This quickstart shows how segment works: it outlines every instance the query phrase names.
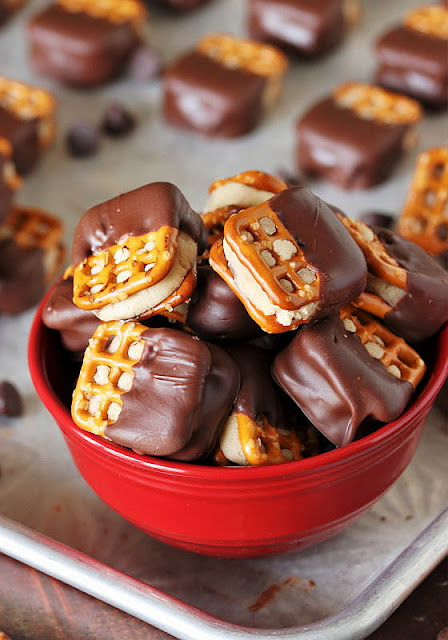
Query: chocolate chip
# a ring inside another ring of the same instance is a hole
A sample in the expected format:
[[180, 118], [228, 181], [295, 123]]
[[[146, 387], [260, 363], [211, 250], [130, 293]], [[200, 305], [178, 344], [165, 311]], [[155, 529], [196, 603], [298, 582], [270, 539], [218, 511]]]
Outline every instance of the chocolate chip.
[[132, 79], [142, 82], [146, 82], [160, 76], [162, 69], [162, 62], [157, 52], [153, 49], [145, 44], [142, 44], [137, 47], [132, 55], [128, 64], [127, 73]]
[[134, 117], [124, 106], [117, 102], [114, 102], [106, 109], [101, 126], [103, 132], [108, 135], [119, 137], [128, 135], [135, 127], [135, 121]]
[[67, 148], [70, 154], [76, 157], [86, 157], [94, 155], [98, 151], [99, 145], [99, 133], [97, 127], [85, 122], [79, 122], [72, 126], [68, 131], [66, 137], [66, 142]]
[[0, 415], [11, 416], [20, 416], [23, 412], [23, 405], [21, 397], [18, 391], [14, 385], [7, 381], [2, 381], [0, 384]]
[[376, 226], [388, 229], [390, 229], [393, 227], [395, 219], [391, 214], [385, 212], [375, 211], [367, 211], [359, 214], [359, 220], [365, 224], [369, 226]]

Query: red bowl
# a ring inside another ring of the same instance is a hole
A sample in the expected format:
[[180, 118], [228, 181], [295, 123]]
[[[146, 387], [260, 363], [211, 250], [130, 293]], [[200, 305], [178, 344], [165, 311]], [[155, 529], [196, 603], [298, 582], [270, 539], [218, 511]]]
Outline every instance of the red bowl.
[[29, 367], [37, 393], [61, 429], [79, 471], [97, 494], [118, 513], [153, 537], [172, 545], [203, 554], [227, 557], [245, 557], [271, 554], [305, 547], [335, 535], [368, 509], [402, 473], [413, 456], [428, 413], [448, 373], [448, 327], [428, 345], [425, 354], [429, 371], [414, 402], [401, 417], [356, 442], [313, 458], [277, 465], [253, 468], [221, 468], [182, 463], [140, 455], [80, 429], [74, 423], [67, 407], [70, 400], [70, 369], [61, 349], [58, 334], [46, 328], [41, 321], [43, 301], [35, 316], [29, 339]]

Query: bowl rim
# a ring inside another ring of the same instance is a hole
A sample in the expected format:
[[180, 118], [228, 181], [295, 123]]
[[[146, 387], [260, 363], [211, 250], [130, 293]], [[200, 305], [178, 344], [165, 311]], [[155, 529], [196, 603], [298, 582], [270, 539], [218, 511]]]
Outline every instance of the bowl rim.
[[345, 446], [312, 457], [277, 465], [269, 465], [254, 467], [228, 466], [222, 467], [176, 461], [143, 454], [138, 454], [99, 436], [90, 433], [81, 429], [73, 422], [70, 412], [50, 387], [40, 365], [42, 356], [40, 344], [44, 331], [52, 331], [43, 324], [41, 315], [46, 302], [52, 291], [53, 286], [39, 304], [33, 319], [28, 339], [28, 364], [31, 378], [37, 393], [44, 405], [55, 420], [66, 437], [75, 438], [86, 446], [93, 447], [118, 463], [126, 462], [132, 467], [137, 467], [144, 471], [149, 469], [198, 480], [234, 480], [239, 476], [238, 480], [252, 480], [294, 476], [300, 473], [320, 473], [365, 454], [394, 437], [406, 426], [414, 423], [425, 410], [430, 408], [448, 375], [448, 324], [439, 331], [437, 353], [434, 366], [418, 397], [399, 418], [384, 425], [372, 433]]

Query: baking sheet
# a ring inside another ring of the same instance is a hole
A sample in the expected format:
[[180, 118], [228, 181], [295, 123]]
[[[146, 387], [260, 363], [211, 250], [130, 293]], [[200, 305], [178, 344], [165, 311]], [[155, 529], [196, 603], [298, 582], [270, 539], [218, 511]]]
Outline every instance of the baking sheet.
[[[235, 623], [263, 628], [299, 625], [324, 618], [350, 603], [448, 502], [447, 463], [448, 429], [441, 413], [432, 411], [414, 461], [392, 489], [365, 515], [348, 530], [314, 548], [274, 558], [223, 560], [203, 557], [171, 548], [144, 535], [106, 507], [79, 476], [58, 430], [34, 392], [26, 366], [26, 340], [33, 311], [12, 318], [0, 317], [0, 378], [8, 377], [23, 390], [26, 408], [24, 417], [14, 420], [0, 419], [0, 512], [211, 613]], [[157, 81], [142, 85], [124, 79], [102, 89], [83, 92], [67, 89], [34, 75], [26, 61], [25, 19], [46, 2], [34, 1], [0, 32], [0, 73], [40, 84], [53, 90], [59, 99], [60, 134], [55, 144], [18, 194], [18, 202], [46, 208], [64, 218], [68, 245], [80, 214], [92, 205], [153, 180], [171, 180], [179, 186], [194, 208], [201, 209], [211, 180], [254, 168], [271, 171], [292, 165], [293, 120], [317, 98], [341, 81], [370, 79], [373, 63], [370, 52], [374, 37], [420, 1], [398, 0], [365, 1], [363, 24], [354, 30], [341, 48], [321, 62], [295, 63], [287, 78], [281, 101], [255, 133], [236, 141], [203, 140], [165, 126], [160, 116], [160, 85]], [[214, 30], [243, 34], [243, 0], [216, 0], [202, 10], [183, 17], [153, 10], [147, 33], [150, 42], [160, 50], [165, 62], [193, 44], [202, 33]], [[390, 181], [366, 192], [347, 193], [318, 181], [310, 185], [317, 194], [355, 217], [366, 208], [398, 212], [403, 202], [417, 152], [446, 138], [448, 124], [444, 115], [425, 117], [418, 146], [402, 163]], [[98, 156], [78, 161], [67, 156], [63, 142], [63, 131], [79, 118], [95, 122], [112, 99], [119, 99], [138, 116], [138, 127], [130, 137], [120, 141], [104, 139]]]

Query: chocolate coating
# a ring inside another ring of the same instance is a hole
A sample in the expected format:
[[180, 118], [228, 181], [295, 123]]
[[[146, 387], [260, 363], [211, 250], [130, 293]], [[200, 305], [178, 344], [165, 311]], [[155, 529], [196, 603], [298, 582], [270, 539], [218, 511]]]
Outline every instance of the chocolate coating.
[[222, 424], [230, 411], [239, 387], [239, 375], [238, 368], [229, 355], [217, 346], [204, 343], [197, 338], [176, 330], [149, 328], [142, 335], [145, 345], [142, 357], [133, 369], [135, 374], [132, 389], [123, 396], [124, 407], [117, 421], [106, 429], [106, 435], [119, 444], [150, 455], [165, 456], [178, 460], [195, 461], [206, 456], [215, 444]]
[[6, 138], [11, 144], [13, 148], [13, 154], [12, 159], [15, 165], [17, 172], [21, 175], [25, 175], [29, 173], [35, 165], [39, 157], [40, 153], [38, 138], [38, 119], [34, 118], [29, 120], [21, 119], [16, 116], [10, 111], [0, 105], [0, 137]]
[[208, 265], [201, 265], [198, 269], [198, 278], [196, 288], [188, 307], [187, 324], [201, 339], [220, 342], [248, 340], [261, 334], [262, 330], [249, 316], [244, 306], [220, 276]]
[[73, 279], [69, 278], [65, 280], [60, 279], [54, 286], [48, 298], [45, 306], [42, 312], [42, 320], [44, 325], [59, 332], [64, 346], [68, 351], [75, 352], [85, 351], [89, 341], [100, 322], [93, 312], [80, 309], [73, 302]]
[[395, 224], [396, 220], [395, 216], [387, 212], [380, 211], [374, 210], [369, 210], [361, 213], [358, 217], [360, 221], [369, 226], [381, 227], [388, 229], [392, 228]]
[[184, 55], [167, 68], [164, 77], [163, 113], [166, 120], [172, 125], [192, 130], [207, 136], [234, 137], [243, 135], [255, 128], [262, 114], [263, 96], [266, 81], [262, 76], [242, 69], [231, 69], [195, 50]]
[[20, 394], [15, 385], [7, 381], [0, 381], [0, 415], [4, 415], [10, 417], [15, 417], [23, 414], [23, 402]]
[[386, 326], [409, 342], [419, 342], [435, 334], [448, 319], [448, 274], [438, 262], [413, 242], [401, 237], [389, 230], [374, 227], [374, 230], [390, 255], [407, 271], [407, 291], [405, 296], [398, 302], [397, 306], [384, 317], [383, 321]]
[[6, 183], [4, 179], [4, 169], [6, 164], [10, 162], [9, 158], [8, 158], [0, 154], [0, 224], [2, 223], [10, 211], [13, 201], [13, 196], [14, 192]]
[[309, 56], [317, 56], [327, 52], [342, 40], [345, 29], [342, 0], [249, 0], [249, 19], [248, 26], [250, 36], [256, 39], [265, 41], [281, 47], [285, 47]]
[[43, 296], [45, 289], [45, 280], [44, 257], [42, 250], [38, 248], [24, 249], [19, 247], [12, 239], [0, 242], [0, 312], [10, 315], [19, 313], [35, 305]]
[[297, 404], [314, 425], [331, 441], [338, 446], [346, 445], [353, 440], [359, 427], [367, 418], [371, 417], [383, 423], [396, 419], [405, 408], [412, 394], [413, 388], [409, 382], [400, 380], [389, 373], [381, 362], [370, 356], [356, 335], [345, 330], [337, 312], [315, 324], [304, 327], [284, 350], [277, 355], [273, 367], [274, 378]]
[[174, 9], [179, 10], [185, 11], [197, 8], [210, 2], [210, 0], [156, 0], [161, 4], [166, 5]]
[[364, 256], [346, 229], [334, 213], [333, 209], [307, 189], [299, 186], [281, 192], [270, 199], [269, 205], [292, 235], [302, 250], [306, 260], [320, 275], [320, 309], [314, 317], [316, 319], [325, 315], [349, 302], [364, 290], [367, 276], [367, 266]]
[[385, 33], [377, 42], [375, 47], [378, 64], [376, 71], [376, 79], [378, 83], [390, 89], [407, 94], [429, 105], [436, 107], [446, 106], [448, 102], [448, 86], [447, 41], [401, 25]]
[[40, 73], [50, 76], [64, 83], [76, 86], [87, 87], [99, 85], [111, 79], [120, 73], [133, 49], [137, 46], [139, 39], [134, 25], [130, 22], [119, 23], [92, 16], [81, 11], [77, 12], [66, 11], [62, 5], [54, 4], [46, 8], [32, 19], [29, 25], [30, 59], [35, 70]]
[[346, 189], [361, 189], [368, 188], [386, 179], [394, 169], [403, 152], [403, 139], [409, 127], [406, 125], [388, 124], [362, 118], [350, 109], [338, 106], [330, 96], [317, 103], [297, 121], [297, 136], [296, 159], [298, 167], [306, 173], [324, 178]]
[[138, 236], [157, 231], [162, 225], [180, 229], [192, 237], [198, 244], [198, 254], [202, 253], [207, 245], [207, 233], [201, 217], [191, 209], [187, 201], [178, 188], [168, 182], [155, 182], [116, 197], [92, 208], [83, 215], [74, 233], [72, 259], [73, 265], [78, 265], [86, 258], [116, 244], [124, 237], [130, 235]]

